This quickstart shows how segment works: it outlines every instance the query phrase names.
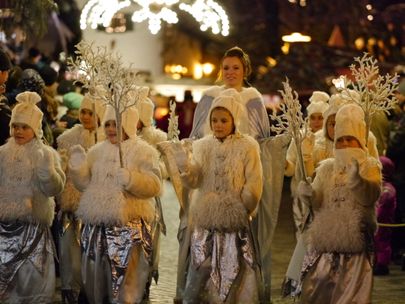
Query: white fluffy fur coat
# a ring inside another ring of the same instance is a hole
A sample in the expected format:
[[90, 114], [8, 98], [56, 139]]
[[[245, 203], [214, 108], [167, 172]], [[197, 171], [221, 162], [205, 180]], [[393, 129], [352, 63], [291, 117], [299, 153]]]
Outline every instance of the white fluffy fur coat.
[[[22, 145], [16, 144], [14, 138], [10, 138], [7, 143], [0, 147], [0, 221], [7, 221], [19, 220], [19, 221], [51, 225], [54, 215], [54, 209], [55, 205], [53, 197], [62, 191], [65, 183], [65, 175], [61, 167], [60, 160], [58, 153], [50, 147], [45, 145], [36, 138], [32, 139], [29, 143]], [[37, 175], [37, 159], [35, 159], [39, 149], [50, 151], [53, 157], [53, 161], [51, 174], [49, 180], [41, 180]]]
[[379, 197], [381, 186], [381, 174], [378, 161], [375, 158], [367, 157], [364, 162], [360, 163], [360, 176], [356, 182], [350, 182], [344, 169], [338, 169], [334, 159], [328, 159], [322, 162], [316, 172], [316, 176], [312, 185], [314, 192], [314, 196], [312, 202], [314, 213], [314, 219], [305, 233], [306, 241], [309, 247], [321, 252], [357, 253], [365, 250], [365, 242], [364, 235], [373, 233], [375, 228], [375, 204]]
[[152, 222], [154, 218], [154, 205], [153, 198], [159, 195], [161, 188], [161, 180], [157, 153], [155, 149], [141, 139], [137, 137], [133, 139], [129, 139], [121, 143], [124, 167], [130, 171], [130, 183], [124, 188], [119, 185], [116, 174], [120, 166], [118, 146], [112, 144], [107, 140], [97, 144], [88, 150], [86, 161], [78, 167], [72, 167], [69, 163], [69, 168], [75, 186], [83, 192], [76, 215], [88, 224], [123, 225], [136, 218], [142, 218], [146, 221]]
[[[163, 131], [153, 126], [148, 126], [150, 127], [144, 127], [142, 130], [138, 135], [139, 137], [155, 148], [156, 148], [158, 143], [165, 141], [167, 141], [167, 134]], [[165, 165], [163, 161], [164, 160], [160, 160], [159, 165], [161, 172], [162, 179], [164, 179], [168, 178], [168, 173]]]
[[[69, 149], [75, 145], [81, 145], [86, 151], [95, 144], [95, 132], [93, 131], [86, 130], [81, 124], [77, 124], [70, 129], [61, 134], [57, 139], [58, 147], [58, 151], [62, 157], [63, 162], [62, 166], [65, 171], [67, 177], [65, 187], [62, 193], [58, 196], [57, 201], [62, 211], [68, 212], [72, 212], [76, 211], [80, 200], [81, 193], [74, 186], [67, 169], [67, 162], [69, 158]], [[100, 132], [97, 132], [97, 138], [102, 138], [105, 136], [100, 136]]]
[[207, 229], [217, 229], [223, 231], [236, 231], [248, 224], [248, 216], [255, 212], [262, 192], [262, 170], [258, 143], [251, 136], [237, 135], [229, 136], [222, 142], [210, 135], [193, 142], [193, 158], [189, 170], [181, 176], [186, 186], [198, 189], [193, 194], [190, 207], [190, 220], [191, 224]]
[[167, 140], [167, 134], [163, 131], [153, 126], [148, 126], [150, 127], [144, 127], [140, 133], [137, 135], [141, 138], [154, 147], [156, 147], [158, 143], [162, 142]]

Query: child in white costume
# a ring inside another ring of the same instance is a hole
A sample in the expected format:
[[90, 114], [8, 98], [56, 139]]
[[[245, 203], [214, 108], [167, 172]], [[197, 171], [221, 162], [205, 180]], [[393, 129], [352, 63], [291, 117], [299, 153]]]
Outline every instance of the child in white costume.
[[81, 278], [80, 273], [81, 269], [80, 236], [80, 232], [81, 224], [76, 217], [74, 213], [78, 207], [80, 199], [80, 193], [74, 186], [67, 169], [69, 157], [69, 149], [76, 145], [82, 146], [86, 151], [98, 142], [103, 140], [105, 136], [101, 127], [97, 128], [100, 124], [105, 107], [99, 99], [92, 99], [87, 93], [81, 103], [79, 111], [79, 119], [82, 124], [77, 124], [63, 133], [57, 138], [58, 150], [63, 162], [62, 166], [67, 176], [67, 179], [64, 190], [57, 200], [60, 210], [58, 214], [59, 238], [58, 246], [62, 299], [68, 303], [77, 303], [78, 296], [81, 288]]
[[373, 278], [371, 259], [373, 234], [376, 228], [375, 215], [375, 205], [381, 190], [381, 173], [379, 163], [375, 158], [368, 156], [366, 145], [366, 130], [363, 110], [355, 104], [350, 104], [342, 107], [336, 114], [334, 158], [330, 158], [322, 162], [316, 170], [315, 179], [311, 185], [301, 181], [298, 191], [300, 198], [311, 203], [314, 213], [314, 218], [304, 236], [307, 244], [307, 253], [305, 257], [302, 272], [302, 284], [301, 303], [309, 303], [313, 304], [322, 303], [353, 303], [364, 304], [371, 303], [371, 297]]
[[[323, 124], [323, 129], [318, 131], [315, 135], [315, 144], [313, 149], [312, 160], [313, 164], [308, 165], [308, 168], [316, 168], [322, 160], [326, 159], [333, 156], [334, 146], [334, 137], [335, 117], [338, 110], [345, 104], [352, 102], [352, 99], [347, 96], [347, 94], [352, 94], [353, 98], [359, 98], [357, 93], [354, 91], [349, 91], [349, 93], [344, 92], [332, 95], [329, 102], [329, 107], [324, 111], [323, 116], [324, 117]], [[376, 144], [376, 139], [372, 132], [369, 132], [367, 147], [370, 156], [375, 157], [377, 160], [379, 156]], [[314, 171], [310, 172], [310, 169], [307, 176], [313, 176]]]
[[[153, 125], [154, 109], [154, 104], [151, 99], [147, 97], [149, 90], [147, 87], [142, 88], [144, 96], [137, 104], [137, 107], [139, 115], [138, 128], [137, 135], [156, 149], [157, 144], [167, 140], [167, 134]], [[153, 241], [153, 265], [150, 279], [149, 280], [146, 291], [148, 294], [152, 278], [157, 282], [159, 275], [158, 269], [160, 250], [160, 233], [166, 234], [166, 229], [164, 221], [162, 207], [160, 197], [158, 196], [154, 198], [156, 202], [155, 207], [156, 214], [152, 229]], [[167, 179], [167, 173], [166, 168], [162, 160], [159, 162], [162, 179]]]
[[178, 164], [184, 184], [188, 187], [197, 189], [193, 192], [189, 212], [189, 226], [191, 230], [191, 260], [189, 266], [183, 303], [200, 303], [204, 301], [211, 303], [257, 303], [259, 282], [257, 274], [256, 253], [253, 244], [249, 221], [251, 215], [255, 213], [262, 191], [262, 171], [259, 146], [253, 138], [239, 133], [239, 118], [243, 110], [239, 101], [235, 100], [241, 96], [234, 90], [235, 94], [220, 95], [215, 99], [208, 116], [210, 126], [213, 133], [193, 142], [193, 151], [191, 163], [179, 157]]
[[[314, 170], [313, 166], [312, 157], [315, 139], [315, 133], [321, 129], [323, 125], [323, 118], [322, 114], [328, 107], [329, 94], [319, 91], [314, 91], [312, 95], [309, 99], [310, 103], [307, 108], [308, 124], [308, 130], [302, 130], [302, 133], [307, 132], [306, 136], [301, 145], [301, 150], [303, 154], [303, 157], [306, 173], [312, 174]], [[303, 204], [299, 200], [296, 193], [296, 188], [302, 177], [299, 166], [297, 164], [297, 151], [294, 140], [292, 140], [287, 151], [286, 160], [285, 176], [289, 176], [292, 177], [291, 182], [291, 192], [293, 200], [293, 215], [296, 228], [296, 233], [298, 236], [303, 228], [303, 223], [305, 216], [309, 209]]]
[[55, 203], [52, 197], [58, 194], [62, 191], [65, 181], [65, 176], [61, 167], [59, 157], [56, 151], [41, 142], [42, 132], [41, 125], [43, 114], [35, 104], [42, 99], [36, 92], [24, 92], [17, 95], [15, 99], [19, 102], [13, 109], [10, 124], [10, 137], [7, 143], [0, 147], [0, 283], [0, 303], [52, 303], [55, 290], [55, 253], [53, 241], [49, 228], [53, 220]]
[[75, 186], [83, 192], [76, 214], [83, 222], [84, 226], [81, 239], [82, 249], [82, 276], [84, 287], [87, 297], [91, 303], [102, 303], [106, 300], [110, 303], [139, 303], [143, 300], [145, 286], [150, 272], [151, 264], [152, 243], [151, 226], [155, 214], [153, 198], [159, 194], [161, 189], [161, 180], [157, 152], [148, 144], [136, 136], [136, 126], [138, 119], [137, 110], [133, 107], [128, 108], [122, 114], [123, 140], [120, 144], [122, 153], [123, 169], [120, 165], [115, 109], [108, 105], [102, 121], [106, 136], [106, 140], [98, 143], [89, 149], [87, 156], [82, 146], [74, 146], [71, 150], [69, 169]]

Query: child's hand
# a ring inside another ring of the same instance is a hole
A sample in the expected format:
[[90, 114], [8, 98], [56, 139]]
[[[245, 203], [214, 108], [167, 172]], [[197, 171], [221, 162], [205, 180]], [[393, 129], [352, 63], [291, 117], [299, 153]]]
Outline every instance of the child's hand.
[[347, 173], [348, 175], [349, 182], [356, 182], [358, 179], [360, 175], [359, 172], [359, 161], [354, 158], [352, 158], [352, 161]]
[[80, 145], [74, 145], [70, 150], [70, 156], [69, 165], [74, 168], [80, 167], [85, 161], [86, 159], [86, 154], [84, 148]]
[[189, 163], [188, 156], [185, 150], [184, 149], [180, 149], [174, 154], [175, 158], [175, 161], [180, 173], [183, 173], [187, 171], [189, 166]]
[[53, 166], [53, 156], [52, 152], [47, 149], [38, 149], [36, 153], [36, 157], [37, 161], [36, 168], [37, 176], [42, 180], [48, 180], [51, 176], [54, 169]]
[[125, 188], [129, 184], [131, 175], [130, 174], [129, 170], [125, 168], [119, 168], [117, 172], [117, 179], [119, 184]]

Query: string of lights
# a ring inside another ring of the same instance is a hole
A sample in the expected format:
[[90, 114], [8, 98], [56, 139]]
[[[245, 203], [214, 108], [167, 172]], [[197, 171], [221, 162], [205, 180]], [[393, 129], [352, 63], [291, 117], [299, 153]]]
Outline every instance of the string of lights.
[[124, 9], [133, 8], [131, 20], [137, 23], [147, 21], [149, 30], [152, 34], [156, 34], [160, 31], [162, 23], [175, 24], [179, 21], [176, 11], [180, 10], [189, 13], [200, 25], [200, 31], [206, 31], [210, 29], [213, 34], [227, 36], [229, 35], [229, 19], [227, 14], [223, 7], [213, 0], [196, 0], [192, 3], [178, 0], [89, 0], [82, 9], [80, 20], [80, 25], [82, 30], [86, 29], [89, 25], [94, 30], [100, 25], [107, 27], [110, 23], [115, 14]]

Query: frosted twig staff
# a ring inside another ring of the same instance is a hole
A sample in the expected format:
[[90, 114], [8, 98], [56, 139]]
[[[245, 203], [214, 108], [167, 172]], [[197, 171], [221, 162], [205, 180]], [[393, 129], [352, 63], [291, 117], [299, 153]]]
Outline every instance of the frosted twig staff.
[[171, 100], [169, 104], [170, 112], [168, 130], [168, 139], [172, 141], [177, 142], [179, 141], [179, 136], [180, 132], [178, 128], [178, 117], [175, 113], [176, 107], [176, 102], [173, 100]]
[[[395, 92], [398, 88], [398, 74], [393, 75], [387, 74], [384, 76], [380, 75], [377, 60], [367, 53], [366, 53], [361, 57], [354, 57], [355, 64], [350, 65], [350, 69], [355, 81], [353, 82], [346, 78], [346, 76], [340, 76], [343, 81], [343, 85], [339, 88], [342, 92], [347, 94], [348, 99], [360, 105], [364, 111], [367, 131], [366, 132], [366, 141], [367, 143], [372, 118], [375, 113], [379, 111], [383, 111], [387, 113], [398, 102], [395, 96]], [[351, 87], [355, 94], [348, 88]]]
[[106, 47], [94, 47], [94, 43], [89, 43], [83, 40], [74, 46], [76, 47], [75, 55], [76, 53], [76, 58], [68, 57], [67, 61], [68, 65], [69, 71], [76, 73], [76, 81], [81, 82], [85, 88], [87, 88], [92, 96], [94, 97], [96, 85], [97, 85], [101, 76], [103, 69], [108, 62], [109, 54]]
[[68, 63], [72, 70], [77, 71], [77, 80], [83, 83], [84, 87], [88, 88], [91, 95], [96, 98], [100, 98], [103, 102], [110, 105], [114, 108], [116, 117], [117, 134], [121, 167], [122, 165], [122, 152], [120, 144], [122, 140], [122, 115], [128, 108], [136, 105], [142, 96], [141, 87], [137, 85], [138, 81], [138, 77], [136, 72], [131, 65], [128, 67], [124, 67], [120, 55], [111, 53], [107, 51], [106, 47], [97, 47], [82, 40], [80, 43], [76, 45], [77, 51], [75, 52], [77, 56], [75, 60], [69, 58]]
[[286, 82], [283, 82], [283, 90], [279, 90], [282, 97], [280, 104], [280, 113], [276, 114], [271, 114], [271, 118], [275, 123], [271, 126], [271, 130], [279, 134], [286, 133], [292, 136], [297, 150], [298, 162], [302, 175], [303, 180], [306, 181], [307, 179], [301, 147], [301, 144], [306, 135], [305, 132], [300, 132], [305, 125], [305, 121], [301, 109], [301, 105], [298, 98], [298, 93], [292, 90], [287, 77]]

